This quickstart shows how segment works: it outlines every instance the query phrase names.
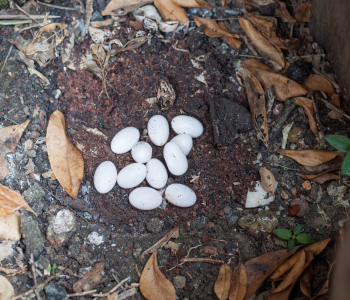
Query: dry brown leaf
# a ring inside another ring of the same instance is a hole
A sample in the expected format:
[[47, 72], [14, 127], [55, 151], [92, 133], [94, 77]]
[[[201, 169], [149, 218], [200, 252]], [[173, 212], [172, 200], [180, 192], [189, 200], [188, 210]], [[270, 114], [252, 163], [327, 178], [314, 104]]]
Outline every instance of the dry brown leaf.
[[18, 192], [4, 186], [0, 185], [0, 215], [5, 216], [7, 216], [12, 214], [17, 210], [21, 210], [19, 209], [24, 208], [29, 211], [30, 211], [36, 215], [34, 211], [32, 210], [24, 199]]
[[309, 92], [300, 85], [294, 81], [278, 73], [264, 64], [259, 61], [255, 59], [250, 59], [243, 62], [241, 66], [249, 71], [252, 75], [256, 77], [263, 86], [264, 88], [271, 87], [274, 94], [276, 100], [283, 101], [287, 100], [289, 98], [305, 95]]
[[248, 282], [247, 271], [245, 265], [240, 261], [238, 265], [235, 269], [231, 277], [231, 286], [229, 292], [229, 300], [243, 300], [245, 297], [247, 290]]
[[275, 46], [271, 44], [267, 38], [255, 28], [253, 24], [248, 20], [242, 19], [244, 18], [239, 17], [239, 22], [241, 27], [251, 40], [254, 44], [260, 51], [264, 53], [272, 60], [278, 64], [283, 68], [285, 67], [286, 63], [282, 52], [280, 48]]
[[99, 21], [94, 21], [90, 22], [90, 26], [97, 28], [108, 26], [114, 23], [113, 19], [105, 19], [107, 20]]
[[87, 291], [92, 290], [94, 286], [96, 286], [101, 281], [102, 277], [102, 272], [104, 268], [105, 264], [105, 262], [100, 262], [95, 264], [93, 268], [86, 273], [81, 279], [74, 283], [73, 287], [73, 291], [76, 293], [83, 291]]
[[300, 3], [295, 9], [293, 13], [294, 14], [294, 18], [300, 23], [306, 22], [310, 22], [311, 7], [311, 3], [307, 2], [303, 2], [305, 3]]
[[335, 92], [332, 83], [324, 77], [320, 75], [314, 74], [310, 74], [307, 78], [302, 84], [303, 87], [311, 93], [315, 91], [321, 91], [325, 92], [328, 96], [332, 96]]
[[[274, 0], [248, 0], [244, 1], [246, 4], [250, 4], [256, 6], [263, 6], [274, 3]], [[240, 2], [239, 0], [238, 2]]]
[[267, 168], [263, 167], [259, 169], [259, 171], [261, 178], [261, 186], [264, 190], [272, 195], [274, 195], [275, 183], [275, 178], [273, 174]]
[[310, 128], [311, 130], [318, 139], [318, 131], [317, 124], [315, 119], [313, 103], [313, 100], [303, 97], [295, 97], [294, 99], [295, 101], [298, 105], [303, 107], [304, 111], [308, 117], [309, 121]]
[[3, 300], [7, 300], [11, 298], [11, 297], [15, 295], [15, 294], [14, 290], [10, 282], [4, 276], [0, 275], [0, 299]]
[[143, 269], [140, 279], [140, 290], [142, 294], [146, 299], [151, 300], [157, 299], [158, 300], [175, 300], [176, 296], [175, 289], [172, 283], [166, 279], [160, 271], [158, 267], [157, 260], [157, 252], [154, 252], [149, 259]]
[[225, 6], [232, 2], [232, 0], [221, 0], [222, 7], [223, 6]]
[[195, 22], [198, 27], [202, 25], [204, 29], [204, 33], [209, 37], [219, 37], [224, 36], [231, 37], [233, 38], [238, 36], [234, 34], [231, 34], [226, 28], [226, 31], [221, 29], [216, 21], [211, 19], [203, 18], [197, 16], [193, 16]]
[[276, 17], [278, 17], [288, 22], [295, 23], [296, 23], [296, 21], [290, 14], [287, 8], [285, 3], [281, 1], [277, 0], [274, 0], [279, 4], [279, 8], [276, 9], [274, 13]]
[[88, 32], [89, 26], [93, 11], [93, 1], [91, 0], [86, 0], [85, 5], [85, 32]]
[[61, 23], [52, 23], [40, 28], [40, 29], [29, 44], [26, 50], [26, 55], [31, 55], [37, 52], [45, 52], [53, 49], [63, 41], [67, 33], [67, 29], [68, 25]]
[[[240, 37], [236, 34], [233, 35], [236, 37], [224, 36], [226, 35], [221, 36], [221, 40], [223, 41], [230, 46], [235, 49], [239, 49], [242, 42], [238, 39]], [[228, 29], [227, 28], [224, 23], [225, 22], [219, 22], [218, 25], [222, 31], [229, 33]]]
[[68, 194], [74, 199], [77, 197], [79, 189], [84, 173], [84, 161], [79, 151], [69, 140], [66, 134], [64, 115], [60, 111], [56, 110], [50, 117], [47, 129], [46, 142], [50, 164], [53, 171], [57, 179]]
[[134, 10], [142, 6], [153, 2], [153, 0], [132, 0], [134, 1], [126, 0], [111, 0], [101, 14], [102, 16], [111, 15], [116, 15], [112, 12], [115, 10], [124, 9], [124, 14]]
[[340, 179], [340, 176], [336, 174], [331, 173], [328, 173], [317, 176], [313, 175], [299, 175], [303, 178], [307, 180], [310, 180], [320, 184], [326, 183], [324, 182], [331, 180], [336, 180]]
[[287, 272], [291, 270], [299, 259], [300, 255], [301, 255], [301, 251], [299, 252], [289, 258], [273, 273], [269, 279], [269, 280], [274, 281], [278, 281], [283, 280], [280, 278], [283, 278], [287, 273]]
[[220, 300], [226, 300], [228, 297], [230, 289], [232, 272], [229, 266], [225, 264], [223, 264], [220, 269], [219, 274], [215, 283], [214, 288], [215, 293], [219, 299]]
[[0, 238], [7, 240], [11, 240], [16, 241], [20, 240], [21, 236], [20, 228], [21, 220], [20, 216], [18, 212], [16, 212], [10, 215], [6, 216], [4, 216], [0, 215]]
[[183, 25], [189, 21], [189, 19], [185, 10], [179, 5], [172, 0], [154, 0], [155, 5], [161, 13], [165, 21], [178, 21], [179, 25]]
[[305, 252], [309, 252], [313, 254], [313, 256], [316, 256], [320, 254], [325, 248], [331, 240], [331, 238], [329, 238], [312, 244], [305, 248]]
[[300, 289], [303, 294], [310, 299], [311, 299], [311, 281], [313, 274], [313, 269], [311, 265], [309, 265], [307, 269], [305, 269], [303, 273], [300, 277], [299, 279], [300, 283]]
[[5, 158], [3, 158], [0, 154], [0, 180], [2, 180], [6, 177], [9, 172], [9, 166]]
[[203, 0], [172, 0], [182, 7], [199, 7], [207, 9], [213, 9], [214, 7], [205, 1]]
[[322, 164], [315, 166], [309, 167], [311, 166], [303, 166], [303, 168], [301, 168], [300, 172], [302, 175], [315, 176], [309, 178], [313, 178], [324, 174], [330, 172], [341, 169], [341, 166], [343, 162], [344, 158], [343, 156], [338, 156], [332, 160]]
[[304, 166], [316, 166], [322, 164], [331, 160], [335, 158], [342, 151], [338, 151], [316, 150], [287, 150], [281, 149], [276, 152], [278, 153], [287, 156], [293, 159], [299, 163]]

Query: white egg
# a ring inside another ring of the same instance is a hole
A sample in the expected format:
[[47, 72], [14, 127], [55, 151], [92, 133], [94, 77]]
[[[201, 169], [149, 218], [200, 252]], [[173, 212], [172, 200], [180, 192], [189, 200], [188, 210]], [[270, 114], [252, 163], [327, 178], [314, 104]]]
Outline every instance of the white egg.
[[149, 185], [153, 187], [154, 188], [159, 189], [163, 188], [166, 184], [168, 179], [168, 174], [166, 169], [164, 165], [160, 160], [153, 158], [146, 164], [147, 168], [147, 174], [146, 179]]
[[117, 180], [118, 185], [123, 188], [131, 188], [135, 187], [141, 183], [146, 177], [147, 173], [147, 169], [145, 165], [140, 163], [133, 163], [123, 168], [119, 173]]
[[176, 136], [170, 141], [176, 143], [182, 150], [187, 157], [188, 154], [191, 150], [193, 145], [193, 141], [191, 136], [188, 134], [180, 134]]
[[204, 128], [200, 121], [192, 117], [183, 115], [178, 115], [180, 116], [176, 116], [171, 122], [171, 125], [174, 131], [178, 134], [184, 133], [189, 134], [192, 138], [196, 138], [200, 136], [203, 132]]
[[157, 146], [162, 146], [167, 142], [169, 135], [169, 125], [167, 120], [164, 116], [160, 115], [156, 115], [152, 117], [151, 117], [149, 121], [147, 126], [148, 134], [152, 142]]
[[133, 147], [131, 151], [132, 156], [135, 161], [139, 163], [147, 163], [152, 157], [152, 148], [150, 144], [146, 142], [142, 141], [137, 143], [133, 146]]
[[184, 153], [181, 149], [177, 144], [173, 142], [169, 142], [164, 146], [163, 153], [167, 166], [170, 172], [174, 175], [178, 176], [182, 175], [186, 172], [188, 168], [188, 164], [187, 159]]
[[138, 209], [143, 210], [149, 210], [157, 208], [162, 202], [162, 197], [160, 193], [156, 190], [148, 187], [139, 187], [132, 191], [129, 196], [129, 203]]
[[117, 170], [113, 162], [109, 161], [105, 161], [100, 164], [97, 168], [94, 175], [94, 185], [96, 189], [99, 193], [103, 194], [107, 193], [112, 190], [116, 183], [117, 179]]
[[165, 191], [165, 196], [168, 201], [173, 204], [180, 207], [188, 207], [193, 205], [196, 201], [196, 195], [194, 191], [190, 188], [182, 184], [175, 183], [168, 186]]
[[131, 150], [134, 145], [138, 142], [140, 137], [140, 133], [138, 129], [133, 127], [127, 127], [118, 132], [113, 138], [111, 142], [111, 148], [114, 153], [121, 154], [125, 153]]

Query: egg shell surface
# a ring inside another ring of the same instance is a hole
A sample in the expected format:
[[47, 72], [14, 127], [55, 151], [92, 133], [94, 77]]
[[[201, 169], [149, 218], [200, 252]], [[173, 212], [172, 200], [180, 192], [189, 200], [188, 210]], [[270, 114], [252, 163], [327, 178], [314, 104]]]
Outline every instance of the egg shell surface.
[[153, 158], [146, 164], [147, 170], [147, 174], [146, 179], [149, 185], [153, 187], [154, 188], [159, 189], [163, 188], [166, 184], [168, 179], [168, 174], [166, 169], [164, 165], [160, 160]]
[[150, 144], [146, 142], [142, 141], [137, 143], [136, 143], [131, 150], [131, 153], [134, 160], [139, 163], [147, 163], [152, 157], [152, 148]]
[[171, 125], [174, 131], [178, 134], [183, 134], [181, 133], [189, 134], [192, 138], [196, 138], [200, 136], [203, 132], [204, 128], [200, 121], [192, 117], [183, 115], [179, 115], [181, 116], [177, 116], [171, 121]]
[[182, 175], [187, 171], [188, 167], [188, 162], [186, 157], [184, 153], [181, 149], [177, 144], [173, 142], [169, 142], [164, 146], [163, 153], [166, 164], [170, 172], [174, 175], [178, 176]]
[[112, 190], [116, 183], [117, 179], [117, 170], [113, 162], [109, 161], [105, 161], [100, 164], [96, 169], [94, 175], [94, 184], [95, 188], [100, 194], [104, 194], [107, 193]]
[[146, 187], [139, 187], [132, 191], [129, 196], [129, 203], [138, 209], [143, 210], [149, 210], [157, 208], [162, 202], [162, 197], [160, 193], [156, 190], [152, 188]]
[[156, 115], [152, 117], [151, 117], [147, 125], [148, 134], [152, 142], [157, 146], [163, 146], [167, 141], [169, 137], [169, 125], [167, 120], [164, 116], [160, 115]]
[[196, 195], [194, 191], [192, 189], [185, 185], [177, 183], [168, 186], [165, 191], [165, 196], [168, 201], [173, 204], [180, 207], [188, 207], [193, 205], [196, 201]]
[[111, 142], [111, 148], [114, 153], [118, 154], [122, 154], [127, 152], [131, 150], [134, 145], [138, 142], [140, 137], [140, 133], [138, 129], [134, 127], [127, 127], [118, 132], [113, 138]]
[[141, 183], [146, 177], [147, 173], [147, 169], [145, 165], [140, 163], [133, 163], [125, 167], [119, 172], [117, 180], [118, 185], [123, 188], [131, 188], [135, 187]]
[[180, 134], [176, 136], [170, 141], [176, 143], [182, 150], [187, 157], [188, 154], [191, 150], [193, 145], [193, 141], [191, 136], [188, 134]]

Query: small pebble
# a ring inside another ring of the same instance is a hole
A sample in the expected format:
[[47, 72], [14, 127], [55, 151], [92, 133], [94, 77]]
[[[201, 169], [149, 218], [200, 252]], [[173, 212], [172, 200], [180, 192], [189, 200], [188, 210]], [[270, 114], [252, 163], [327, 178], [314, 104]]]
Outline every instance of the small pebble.
[[302, 139], [304, 136], [304, 130], [300, 127], [294, 127], [289, 134], [288, 137], [289, 142], [297, 144], [301, 138]]
[[33, 142], [32, 141], [28, 139], [28, 140], [25, 141], [25, 145], [26, 149], [30, 150], [31, 149], [33, 148]]
[[231, 213], [232, 209], [231, 207], [227, 206], [226, 207], [225, 206], [223, 210], [226, 215], [229, 215]]
[[281, 193], [281, 197], [283, 200], [287, 200], [289, 197], [287, 193], [283, 191]]
[[281, 114], [284, 108], [283, 104], [281, 103], [279, 103], [275, 105], [273, 109], [273, 115], [277, 116]]
[[59, 89], [55, 89], [54, 91], [53, 89], [52, 95], [56, 100], [59, 99], [60, 95], [61, 97], [62, 91]]
[[28, 156], [33, 158], [36, 157], [36, 151], [34, 150], [29, 150], [28, 152]]
[[30, 137], [35, 139], [36, 138], [40, 137], [40, 133], [36, 131], [32, 131], [32, 132], [28, 132], [28, 135], [30, 133]]
[[303, 188], [308, 191], [311, 190], [311, 185], [310, 181], [304, 181], [302, 185]]
[[292, 201], [291, 200], [290, 207], [292, 207], [298, 205], [299, 207], [299, 209], [297, 213], [296, 212], [296, 216], [301, 217], [302, 217], [308, 214], [309, 212], [309, 205], [305, 199], [299, 198], [297, 198]]
[[294, 197], [297, 193], [297, 189], [296, 188], [292, 188], [291, 191], [291, 192]]

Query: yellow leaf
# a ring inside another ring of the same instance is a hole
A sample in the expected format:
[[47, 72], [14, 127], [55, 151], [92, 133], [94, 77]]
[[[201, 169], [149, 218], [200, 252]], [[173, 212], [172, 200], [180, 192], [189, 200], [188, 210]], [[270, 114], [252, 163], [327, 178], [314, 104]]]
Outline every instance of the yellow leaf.
[[308, 90], [311, 93], [315, 91], [321, 91], [325, 92], [328, 96], [332, 96], [335, 92], [332, 83], [324, 77], [320, 75], [314, 74], [310, 74], [307, 78], [302, 84], [304, 88]]

